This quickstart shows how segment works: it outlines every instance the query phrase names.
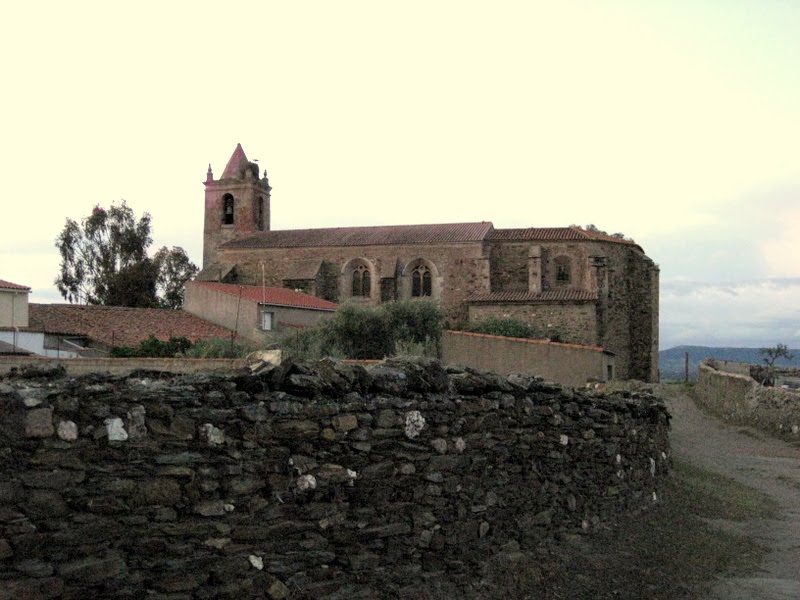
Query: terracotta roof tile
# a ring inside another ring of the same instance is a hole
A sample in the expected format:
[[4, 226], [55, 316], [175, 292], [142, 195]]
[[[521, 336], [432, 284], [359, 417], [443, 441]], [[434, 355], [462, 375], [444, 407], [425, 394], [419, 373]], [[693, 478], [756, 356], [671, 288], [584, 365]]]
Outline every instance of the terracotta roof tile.
[[593, 301], [598, 299], [597, 293], [584, 290], [566, 289], [561, 290], [550, 290], [537, 293], [533, 292], [523, 291], [475, 292], [467, 300], [468, 302], [481, 303], [540, 303], [566, 301]]
[[230, 284], [211, 282], [203, 282], [193, 281], [186, 285], [202, 287], [238, 297], [241, 293], [242, 298], [255, 302], [274, 305], [317, 310], [332, 311], [336, 310], [337, 304], [320, 298], [286, 288], [251, 286], [243, 286], [235, 284]]
[[29, 329], [52, 333], [84, 336], [109, 346], [127, 346], [136, 345], [152, 335], [161, 340], [167, 340], [171, 337], [185, 337], [193, 341], [200, 339], [216, 337], [229, 338], [232, 331], [180, 310], [118, 307], [87, 305], [55, 304], [44, 304], [30, 303], [29, 308]]
[[570, 227], [526, 228], [494, 229], [489, 236], [489, 240], [506, 241], [572, 241], [591, 240], [604, 241], [629, 245], [637, 245], [633, 241], [593, 231], [586, 230], [579, 227], [572, 226]]
[[546, 339], [518, 338], [513, 337], [493, 335], [459, 330], [447, 330], [446, 333], [450, 335], [455, 335], [493, 339], [499, 339], [531, 344], [537, 344], [576, 348], [589, 349], [597, 351], [602, 351], [603, 353], [612, 355], [615, 353], [605, 350], [603, 347], [570, 343], [556, 342]]
[[30, 291], [30, 287], [13, 283], [0, 279], [0, 289], [5, 289], [25, 291]]
[[457, 243], [483, 241], [494, 227], [490, 222], [469, 223], [354, 227], [270, 231], [228, 242], [219, 247], [222, 249], [279, 248], [310, 247], [355, 246], [401, 245], [424, 244]]

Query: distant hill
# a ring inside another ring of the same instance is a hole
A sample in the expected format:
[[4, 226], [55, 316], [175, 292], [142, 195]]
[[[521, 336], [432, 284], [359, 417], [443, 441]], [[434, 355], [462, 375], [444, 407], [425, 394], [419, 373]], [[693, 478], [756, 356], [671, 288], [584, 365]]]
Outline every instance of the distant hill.
[[[659, 352], [659, 367], [663, 381], [684, 379], [684, 356], [688, 351], [689, 357], [689, 376], [691, 380], [696, 379], [699, 363], [706, 358], [710, 358], [755, 364], [763, 364], [763, 356], [758, 348], [709, 347], [701, 346], [678, 346]], [[776, 361], [776, 366], [790, 367], [800, 367], [800, 349], [789, 350], [795, 356], [791, 362], [784, 359]]]

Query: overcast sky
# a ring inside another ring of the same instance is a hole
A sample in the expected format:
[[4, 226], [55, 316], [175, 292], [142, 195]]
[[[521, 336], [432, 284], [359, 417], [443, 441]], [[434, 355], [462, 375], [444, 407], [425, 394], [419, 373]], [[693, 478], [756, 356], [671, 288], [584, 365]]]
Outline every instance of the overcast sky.
[[181, 245], [198, 265], [202, 259], [203, 182], [209, 161], [218, 177], [237, 142], [270, 173], [273, 229], [489, 220], [497, 227], [588, 225], [633, 237], [661, 267], [661, 345], [800, 346], [800, 4], [793, 0], [468, 1], [148, 2], [73, 2], [14, 3], [4, 8], [0, 28], [3, 93], [0, 102], [0, 153], [5, 197], [0, 228], [0, 278], [33, 287], [32, 301], [62, 301], [52, 283], [60, 261], [53, 242], [68, 216], [78, 220], [94, 207], [125, 199], [135, 211], [152, 213], [154, 246]]

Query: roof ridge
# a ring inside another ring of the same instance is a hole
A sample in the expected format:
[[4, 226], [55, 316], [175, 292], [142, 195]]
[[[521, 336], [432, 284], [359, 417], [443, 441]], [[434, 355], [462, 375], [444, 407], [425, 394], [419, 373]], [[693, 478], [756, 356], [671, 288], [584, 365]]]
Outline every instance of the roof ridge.
[[383, 225], [346, 226], [330, 227], [307, 228], [295, 229], [278, 229], [267, 231], [257, 232], [258, 235], [266, 235], [283, 232], [336, 230], [351, 229], [366, 229], [389, 228], [431, 227], [444, 226], [471, 225], [494, 225], [489, 221], [465, 221], [463, 222], [433, 223], [403, 224]]
[[377, 225], [276, 230], [254, 233], [220, 244], [221, 249], [257, 248], [264, 247], [322, 247], [345, 246], [372, 246], [457, 243], [486, 241], [493, 230], [493, 223], [486, 221], [473, 222], [421, 224]]

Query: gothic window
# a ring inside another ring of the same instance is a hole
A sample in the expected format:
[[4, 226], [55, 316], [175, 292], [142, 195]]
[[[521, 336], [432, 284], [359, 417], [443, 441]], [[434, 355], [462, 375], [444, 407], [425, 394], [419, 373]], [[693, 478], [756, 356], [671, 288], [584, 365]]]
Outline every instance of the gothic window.
[[556, 283], [561, 284], [567, 284], [571, 282], [570, 263], [570, 259], [565, 256], [560, 256], [555, 258], [556, 276]]
[[226, 225], [230, 225], [234, 224], [234, 197], [230, 194], [225, 194], [223, 197], [223, 217], [222, 222]]
[[432, 296], [432, 276], [430, 271], [425, 265], [419, 265], [412, 273], [412, 297], [428, 297]]
[[352, 277], [352, 285], [351, 296], [371, 297], [371, 278], [369, 270], [364, 265], [359, 265], [353, 270]]

